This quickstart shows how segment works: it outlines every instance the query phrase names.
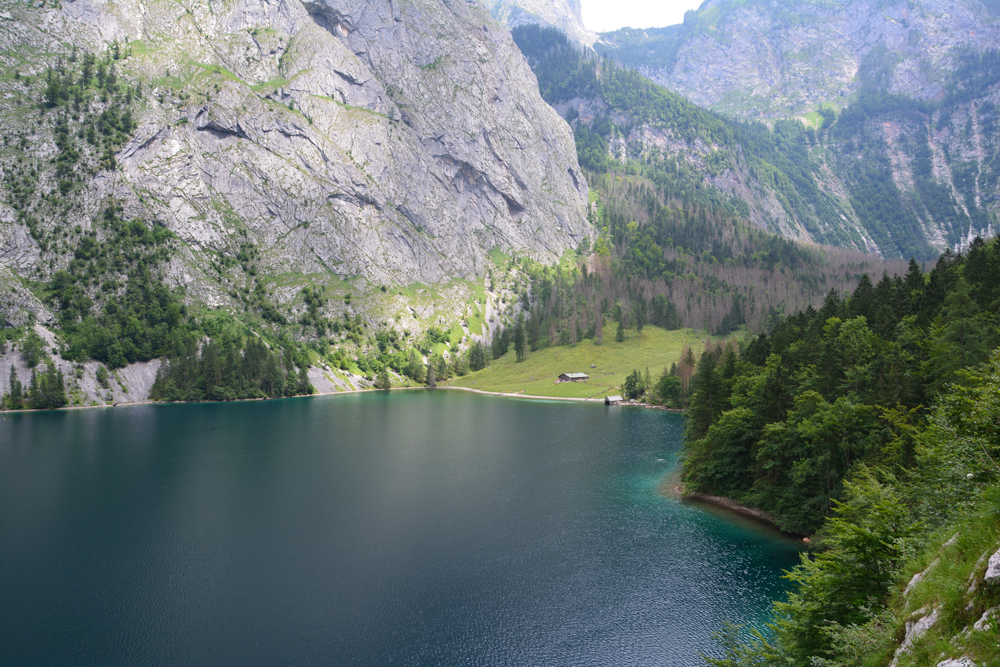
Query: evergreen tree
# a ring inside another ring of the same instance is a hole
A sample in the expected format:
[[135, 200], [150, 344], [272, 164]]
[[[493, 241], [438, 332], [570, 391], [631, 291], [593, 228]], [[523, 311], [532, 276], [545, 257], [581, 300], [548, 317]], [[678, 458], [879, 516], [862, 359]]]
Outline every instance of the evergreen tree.
[[375, 387], [382, 390], [387, 390], [391, 388], [391, 381], [388, 369], [384, 366], [376, 376]]
[[692, 402], [686, 426], [686, 436], [692, 440], [697, 440], [703, 438], [712, 422], [723, 410], [726, 406], [725, 387], [720, 374], [716, 372], [719, 359], [719, 352], [711, 349], [705, 349], [697, 365], [691, 386], [693, 395]]
[[643, 392], [643, 383], [641, 373], [635, 368], [625, 379], [622, 385], [622, 390], [626, 398], [630, 400], [635, 400], [642, 396]]
[[407, 375], [416, 382], [423, 383], [425, 379], [426, 368], [420, 356], [416, 350], [411, 350], [410, 354], [409, 363], [407, 369]]
[[296, 390], [299, 395], [310, 395], [316, 392], [308, 377], [307, 367], [304, 364], [299, 370]]
[[523, 361], [526, 355], [526, 336], [523, 324], [523, 320], [519, 319], [515, 328], [514, 341], [515, 350], [517, 361]]
[[929, 375], [931, 392], [938, 391], [945, 384], [954, 380], [956, 371], [985, 361], [988, 355], [983, 327], [977, 317], [980, 309], [971, 296], [969, 285], [964, 278], [960, 278], [955, 287], [946, 297], [939, 321], [932, 329], [930, 336]]
[[23, 409], [23, 390], [22, 385], [17, 376], [14, 366], [11, 364], [9, 378], [9, 407], [12, 409]]
[[487, 349], [481, 342], [476, 342], [470, 347], [468, 355], [469, 361], [469, 366], [472, 371], [477, 371], [486, 367], [488, 363], [488, 358]]

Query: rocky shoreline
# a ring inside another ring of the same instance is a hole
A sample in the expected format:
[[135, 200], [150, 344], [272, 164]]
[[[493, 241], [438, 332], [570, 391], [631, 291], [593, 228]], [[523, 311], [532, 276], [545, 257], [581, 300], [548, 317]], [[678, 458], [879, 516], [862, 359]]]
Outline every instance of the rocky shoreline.
[[695, 491], [685, 491], [682, 486], [679, 491], [681, 500], [699, 502], [724, 508], [734, 513], [754, 519], [780, 529], [775, 518], [771, 514], [760, 509], [740, 504], [726, 497], [716, 496]]

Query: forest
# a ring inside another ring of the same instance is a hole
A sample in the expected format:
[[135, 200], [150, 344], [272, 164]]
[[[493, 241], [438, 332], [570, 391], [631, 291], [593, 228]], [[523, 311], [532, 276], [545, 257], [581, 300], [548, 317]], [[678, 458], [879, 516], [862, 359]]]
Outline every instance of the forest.
[[[809, 308], [791, 315], [766, 332], [748, 337], [737, 346], [711, 346], [703, 351], [690, 380], [691, 396], [683, 448], [684, 483], [688, 489], [728, 497], [771, 513], [784, 531], [814, 535], [815, 548], [789, 576], [796, 586], [786, 601], [776, 603], [772, 637], [759, 634], [748, 644], [738, 642], [731, 628], [723, 638], [730, 657], [707, 662], [715, 666], [798, 664], [847, 665], [875, 663], [898, 645], [894, 633], [902, 621], [887, 608], [901, 569], [944, 526], [982, 511], [998, 479], [997, 398], [1000, 394], [1000, 241], [977, 238], [965, 253], [945, 252], [927, 274], [914, 261], [905, 276], [885, 277], [875, 284], [865, 276], [847, 299], [831, 293], [819, 309]], [[963, 617], [995, 601], [986, 590], [971, 601]]]

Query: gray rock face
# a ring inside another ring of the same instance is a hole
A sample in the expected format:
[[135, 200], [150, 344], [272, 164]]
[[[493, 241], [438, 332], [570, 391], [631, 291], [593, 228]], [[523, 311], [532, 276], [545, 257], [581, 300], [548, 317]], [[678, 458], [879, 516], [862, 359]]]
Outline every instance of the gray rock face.
[[598, 38], [598, 34], [584, 27], [582, 16], [582, 6], [580, 0], [484, 0], [483, 4], [489, 8], [493, 17], [512, 28], [519, 25], [537, 24], [559, 28], [573, 41], [585, 47], [591, 47]]
[[9, 268], [0, 264], [0, 328], [16, 328], [28, 325], [32, 317], [37, 321], [48, 323], [54, 322], [54, 318], [49, 310], [39, 301], [37, 297], [24, 287]]
[[[928, 615], [924, 615], [914, 621], [909, 620], [905, 622], [905, 635], [902, 643], [895, 653], [892, 661], [889, 667], [895, 667], [902, 656], [913, 648], [914, 643], [920, 639], [938, 620], [940, 609], [936, 608]], [[926, 614], [927, 610], [922, 608], [918, 613]]]
[[[870, 3], [863, 0], [837, 0], [833, 2], [737, 2], [733, 0], [709, 0], [669, 43], [675, 54], [654, 53], [649, 49], [629, 48], [627, 62], [651, 78], [701, 105], [746, 118], [771, 117], [812, 111], [822, 102], [841, 102], [859, 87], [861, 68], [886, 68], [890, 91], [919, 99], [932, 99], [942, 93], [943, 74], [954, 65], [955, 57], [965, 49], [979, 51], [1000, 46], [1000, 18], [976, 0], [922, 0], [915, 2]], [[608, 39], [613, 54], [626, 37], [634, 48], [644, 37], [631, 35]]]
[[[480, 7], [461, 0], [421, 0], [399, 4], [384, 0], [238, 0], [192, 3], [77, 0], [52, 11], [17, 7], [16, 29], [1, 40], [7, 48], [59, 47], [54, 37], [96, 50], [112, 40], [132, 44], [132, 56], [122, 62], [124, 77], [145, 82], [147, 96], [136, 136], [118, 155], [119, 173], [92, 184], [97, 196], [113, 193], [126, 200], [126, 212], [162, 221], [185, 243], [187, 267], [176, 267], [177, 282], [191, 285], [190, 293], [199, 293], [199, 256], [209, 250], [233, 255], [245, 241], [258, 246], [264, 271], [362, 276], [374, 283], [431, 282], [479, 274], [492, 247], [553, 259], [590, 233], [585, 214], [587, 188], [578, 168], [571, 130], [539, 97], [536, 80], [507, 32]], [[14, 228], [0, 224], [0, 261], [21, 271], [37, 261], [37, 250]]]
[[938, 663], [936, 667], [976, 667], [976, 664], [972, 660], [965, 656], [960, 657], [962, 658], [944, 660]]

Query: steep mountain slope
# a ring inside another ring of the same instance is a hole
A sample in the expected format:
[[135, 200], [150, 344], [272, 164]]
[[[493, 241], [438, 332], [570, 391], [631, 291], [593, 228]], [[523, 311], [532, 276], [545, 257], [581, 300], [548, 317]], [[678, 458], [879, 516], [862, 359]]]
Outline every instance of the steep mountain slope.
[[[896, 255], [903, 250], [891, 244], [881, 248], [853, 218], [847, 198], [819, 187], [820, 167], [809, 158], [809, 137], [799, 121], [783, 121], [772, 131], [762, 124], [736, 122], [701, 108], [608, 59], [594, 59], [574, 48], [555, 31], [526, 26], [514, 30], [515, 38], [537, 73], [543, 96], [574, 124], [581, 166], [598, 173], [617, 167], [635, 170], [630, 161], [637, 160], [658, 165], [654, 181], [671, 192], [666, 196], [721, 208], [748, 220], [755, 225], [791, 238]], [[928, 246], [921, 254], [932, 255]]]
[[942, 93], [936, 101], [922, 101], [889, 92], [895, 60], [883, 49], [862, 68], [860, 87], [840, 113], [828, 106], [807, 117], [772, 121], [770, 126], [754, 121], [737, 121], [700, 108], [607, 58], [593, 59], [563, 43], [557, 36], [525, 27], [514, 31], [538, 76], [543, 95], [575, 125], [582, 165], [600, 172], [609, 158], [621, 166], [637, 156], [660, 155], [703, 199], [715, 197], [758, 226], [795, 238], [877, 252], [886, 257], [930, 259], [947, 247], [964, 247], [977, 235], [992, 235], [997, 226], [1000, 141], [993, 130], [996, 104], [1000, 103], [1000, 58], [997, 51], [955, 56], [954, 69], [942, 75]]
[[[180, 238], [186, 258], [173, 272], [177, 282], [191, 283], [208, 304], [227, 301], [217, 279], [204, 275], [206, 260], [217, 255], [234, 257], [249, 243], [259, 254], [258, 270], [267, 273], [327, 273], [341, 277], [362, 276], [375, 283], [432, 282], [482, 273], [486, 253], [495, 246], [553, 258], [588, 234], [583, 210], [586, 194], [567, 127], [538, 97], [534, 78], [504, 29], [476, 6], [430, 0], [398, 6], [388, 2], [154, 2], [150, 3], [79, 0], [51, 9], [12, 5], [0, 33], [7, 71], [38, 77], [74, 50], [101, 51], [114, 42], [119, 77], [144, 91], [134, 115], [136, 130], [116, 154], [117, 169], [100, 170], [84, 184], [83, 199], [94, 203], [111, 194], [121, 199], [125, 215], [160, 221]], [[6, 214], [6, 255], [20, 257], [15, 268], [44, 279], [69, 258], [31, 240], [45, 233], [50, 221], [42, 220], [37, 234], [28, 234]], [[29, 121], [23, 82], [7, 80], [4, 122], [15, 131]], [[40, 137], [17, 157], [37, 160], [53, 152], [56, 146]], [[73, 211], [66, 219], [70, 227], [89, 227], [92, 206]]]
[[654, 30], [625, 29], [604, 35], [597, 48], [700, 105], [744, 118], [770, 118], [814, 111], [821, 102], [842, 105], [862, 85], [865, 67], [887, 61], [885, 91], [922, 100], [935, 99], [943, 93], [949, 73], [962, 53], [1000, 47], [1000, 17], [995, 4], [971, 0], [937, 0], [870, 2], [859, 0], [811, 1], [794, 0], [764, 1], [708, 0], [695, 12], [688, 13], [683, 24]]

